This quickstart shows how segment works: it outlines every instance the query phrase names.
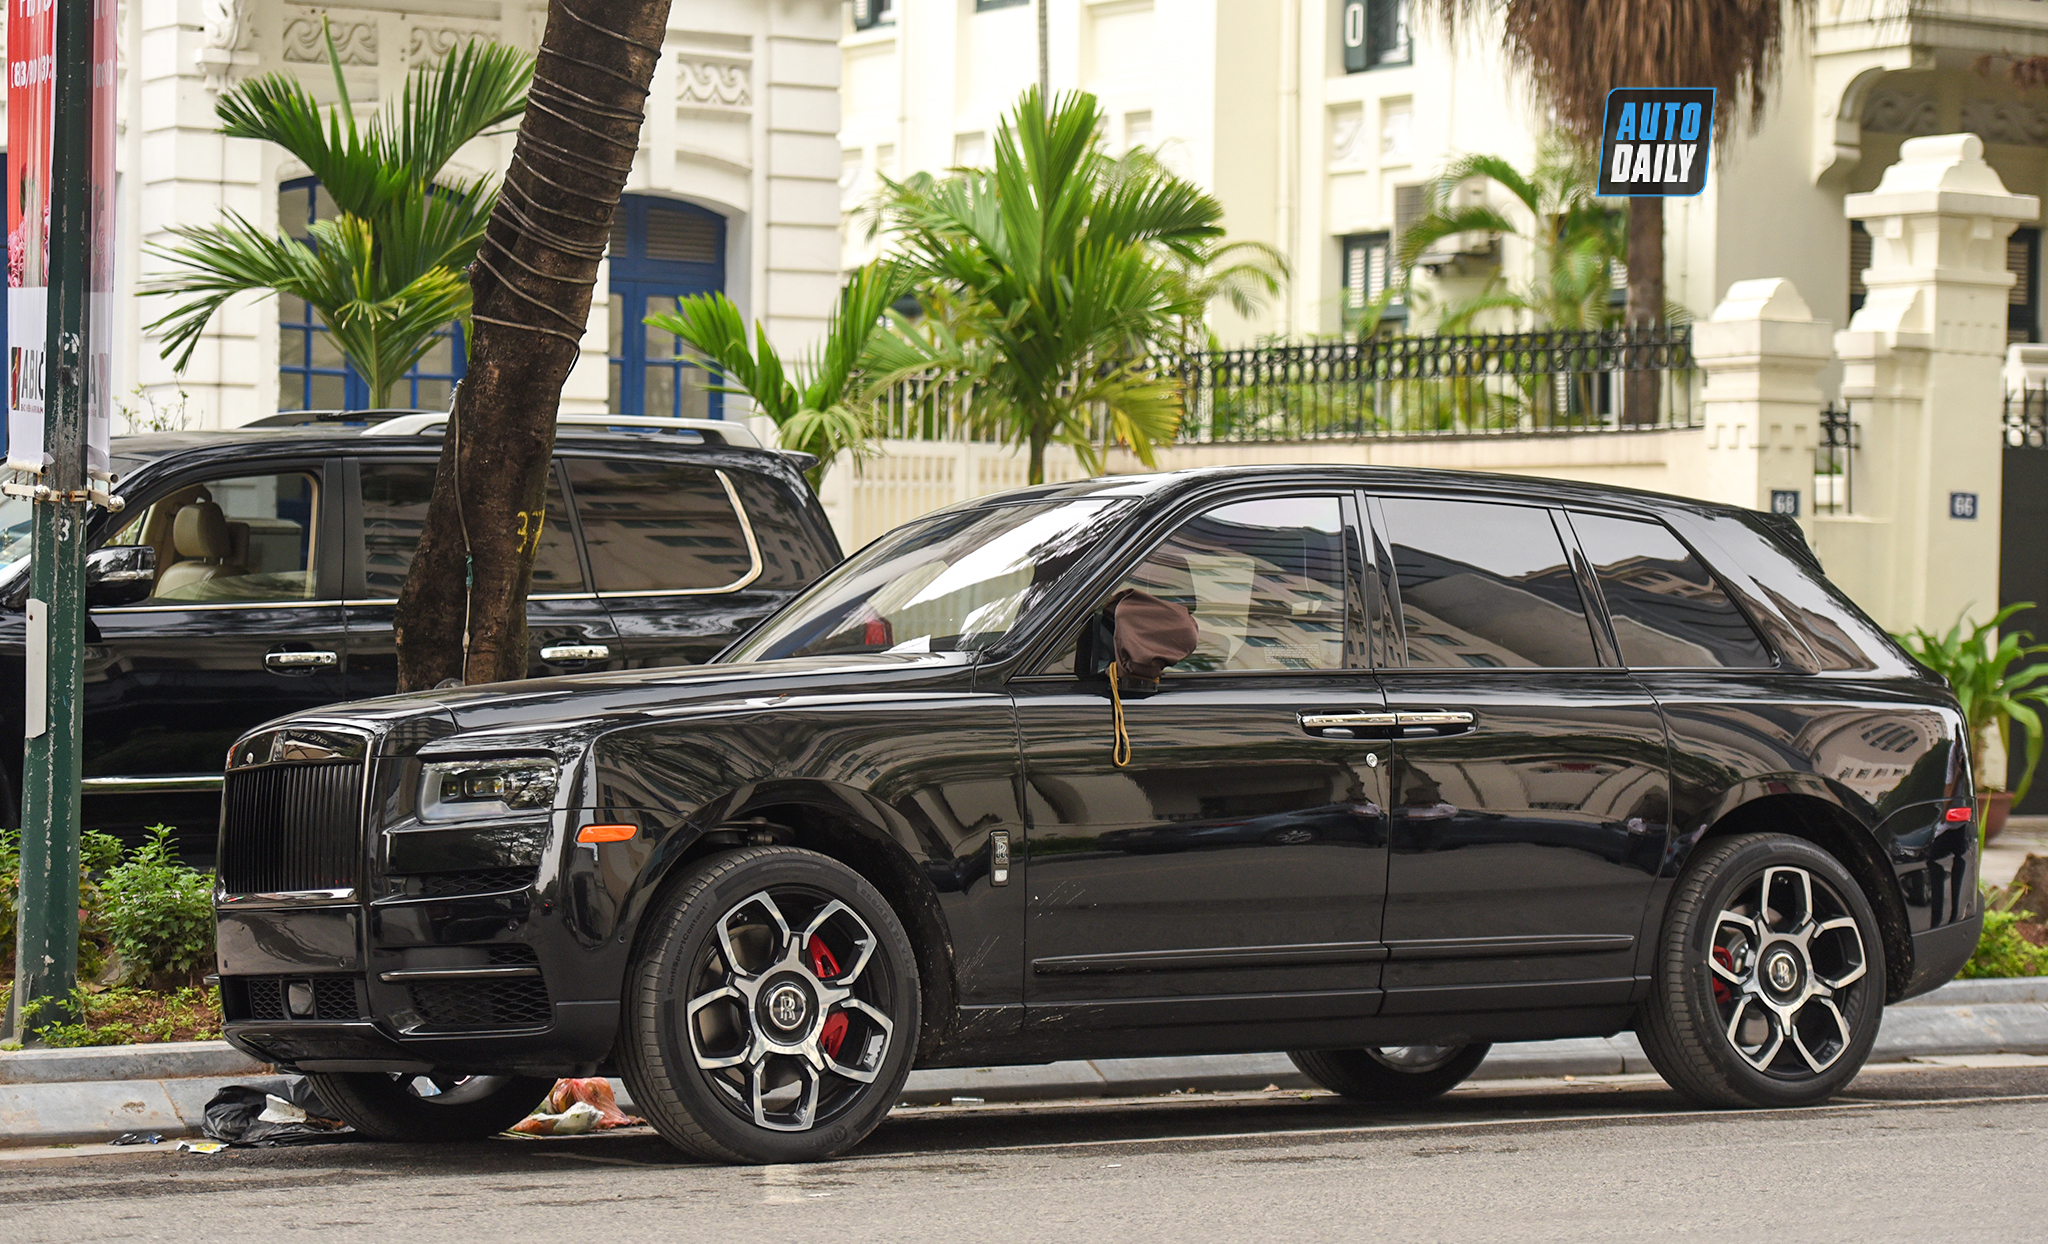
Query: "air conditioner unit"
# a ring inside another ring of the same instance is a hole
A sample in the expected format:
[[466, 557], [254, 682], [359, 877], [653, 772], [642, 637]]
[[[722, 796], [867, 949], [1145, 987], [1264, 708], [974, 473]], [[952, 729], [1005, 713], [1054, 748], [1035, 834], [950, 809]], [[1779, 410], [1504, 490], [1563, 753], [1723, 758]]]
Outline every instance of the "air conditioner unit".
[[[1437, 240], [1417, 258], [1417, 265], [1434, 271], [1454, 264], [1461, 260], [1493, 259], [1497, 257], [1500, 243], [1499, 233], [1488, 230], [1474, 230], [1446, 236]], [[1474, 178], [1466, 181], [1453, 190], [1448, 206], [1455, 209], [1483, 206], [1486, 202], [1485, 187], [1482, 179]]]

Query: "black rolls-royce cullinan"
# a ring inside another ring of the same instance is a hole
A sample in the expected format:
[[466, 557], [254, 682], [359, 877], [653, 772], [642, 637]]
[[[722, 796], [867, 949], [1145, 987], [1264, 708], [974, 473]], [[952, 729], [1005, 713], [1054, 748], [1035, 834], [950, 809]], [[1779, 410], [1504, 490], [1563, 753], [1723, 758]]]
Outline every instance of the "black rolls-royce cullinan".
[[826, 575], [707, 666], [577, 676], [377, 700], [287, 717], [243, 737], [229, 756], [219, 854], [220, 971], [229, 1040], [262, 1059], [307, 1072], [330, 1105], [374, 1138], [481, 1136], [517, 1119], [558, 1075], [616, 1073], [665, 1138], [709, 1160], [788, 1163], [845, 1151], [878, 1125], [912, 1067], [1283, 1048], [1312, 1079], [1353, 1098], [1416, 1101], [1456, 1085], [1496, 1042], [1638, 1031], [1658, 1070], [1689, 1099], [1724, 1106], [1813, 1103], [1843, 1087], [1871, 1050], [1883, 1006], [1946, 982], [1971, 953], [1980, 926], [1971, 779], [1956, 702], [1829, 582], [1792, 525], [1754, 512], [1659, 496], [1523, 479], [1355, 467], [1204, 470], [1044, 487], [963, 504], [896, 529]]

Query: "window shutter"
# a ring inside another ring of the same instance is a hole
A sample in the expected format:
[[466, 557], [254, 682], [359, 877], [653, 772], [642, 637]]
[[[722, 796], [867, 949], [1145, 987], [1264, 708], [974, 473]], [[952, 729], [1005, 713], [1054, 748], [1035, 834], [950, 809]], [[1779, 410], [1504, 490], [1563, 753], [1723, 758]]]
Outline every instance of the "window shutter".
[[881, 0], [852, 0], [853, 8], [853, 24], [856, 29], [868, 29], [878, 25], [881, 15]]
[[1411, 60], [1409, 21], [1409, 0], [1370, 0], [1366, 25], [1368, 65], [1406, 64]]
[[1872, 240], [1863, 221], [1850, 221], [1849, 252], [1848, 260], [1849, 272], [1849, 308], [1852, 315], [1863, 306], [1867, 293], [1864, 275], [1872, 260]]
[[1353, 73], [1371, 68], [1371, 59], [1366, 36], [1367, 17], [1365, 0], [1344, 0], [1340, 7], [1340, 40], [1343, 51], [1344, 72]]
[[705, 214], [681, 211], [650, 205], [647, 214], [645, 245], [645, 258], [652, 260], [703, 264], [716, 263], [719, 259], [717, 222]]

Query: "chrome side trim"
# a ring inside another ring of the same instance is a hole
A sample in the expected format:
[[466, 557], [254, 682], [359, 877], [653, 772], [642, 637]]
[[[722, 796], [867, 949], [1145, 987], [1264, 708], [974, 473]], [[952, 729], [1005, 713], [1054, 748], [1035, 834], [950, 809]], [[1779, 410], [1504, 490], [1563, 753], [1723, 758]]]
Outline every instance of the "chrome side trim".
[[193, 602], [157, 605], [144, 605], [97, 608], [90, 611], [95, 615], [108, 614], [139, 614], [143, 613], [267, 609], [331, 609], [341, 607], [342, 601], [322, 599], [318, 600], [288, 600], [245, 602]]
[[1398, 724], [1405, 727], [1411, 726], [1468, 725], [1474, 723], [1475, 718], [1473, 713], [1466, 711], [1406, 711], [1396, 714]]
[[217, 891], [215, 895], [215, 907], [299, 907], [355, 903], [358, 894], [352, 887], [326, 890], [228, 895]]
[[1302, 713], [1298, 715], [1300, 723], [1306, 729], [1355, 727], [1368, 728], [1391, 728], [1397, 724], [1397, 715], [1389, 712], [1340, 712], [1325, 713]]
[[87, 777], [80, 780], [84, 793], [125, 794], [220, 791], [224, 784], [224, 776], [217, 774], [186, 774], [188, 775]]
[[380, 973], [379, 980], [386, 983], [396, 983], [418, 981], [477, 979], [537, 978], [541, 976], [540, 968], [529, 966], [508, 966], [504, 967], [396, 970]]

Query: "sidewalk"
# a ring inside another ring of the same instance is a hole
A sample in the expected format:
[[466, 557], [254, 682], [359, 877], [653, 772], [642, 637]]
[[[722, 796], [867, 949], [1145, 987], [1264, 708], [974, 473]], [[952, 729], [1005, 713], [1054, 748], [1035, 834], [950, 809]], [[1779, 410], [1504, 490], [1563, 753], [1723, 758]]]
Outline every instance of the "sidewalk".
[[[106, 1141], [128, 1131], [159, 1132], [167, 1138], [197, 1133], [206, 1101], [226, 1084], [250, 1084], [274, 1091], [284, 1080], [219, 1041], [0, 1054], [0, 1147]], [[1169, 1093], [1311, 1088], [1311, 1084], [1282, 1053], [1064, 1062], [1038, 1066], [926, 1070], [912, 1073], [901, 1099], [909, 1104], [1133, 1097]], [[1888, 1010], [1871, 1061], [1877, 1063], [1943, 1056], [2048, 1053], [2048, 977], [1960, 982]], [[1472, 1078], [1480, 1080], [1649, 1073], [1652, 1069], [1633, 1035], [1497, 1046]]]

